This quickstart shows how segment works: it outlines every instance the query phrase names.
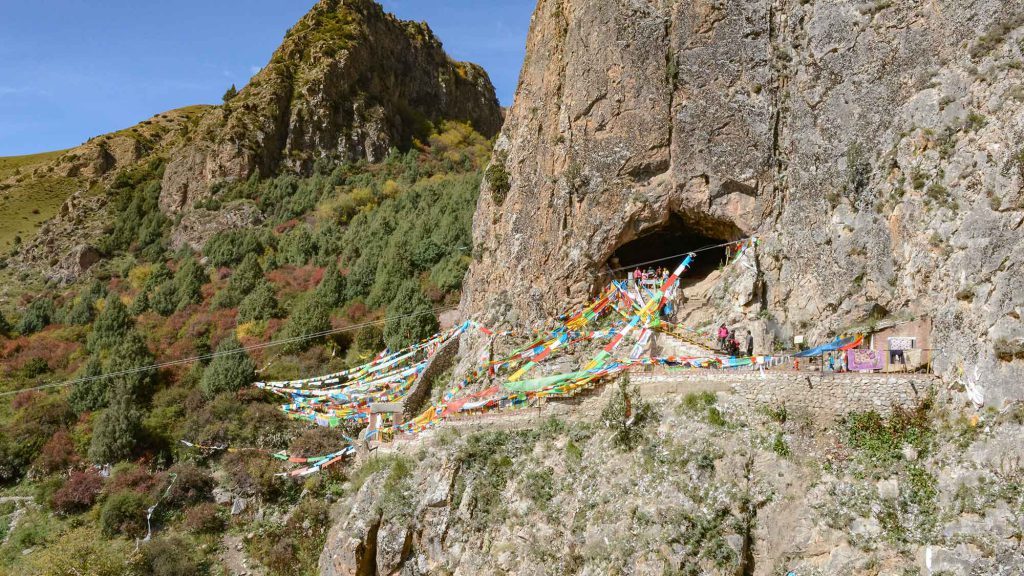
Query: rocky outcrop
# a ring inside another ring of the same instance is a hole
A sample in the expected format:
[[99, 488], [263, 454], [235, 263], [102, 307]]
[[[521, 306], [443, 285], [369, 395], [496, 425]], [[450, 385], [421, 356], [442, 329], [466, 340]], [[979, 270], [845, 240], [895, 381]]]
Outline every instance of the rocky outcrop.
[[322, 0], [290, 30], [268, 64], [231, 101], [205, 115], [193, 140], [172, 155], [164, 176], [160, 205], [168, 213], [183, 210], [209, 195], [211, 183], [275, 174], [280, 170], [309, 171], [317, 159], [379, 161], [391, 148], [409, 146], [414, 137], [422, 135], [427, 122], [446, 120], [469, 121], [483, 135], [495, 135], [501, 124], [500, 110], [490, 81], [480, 66], [450, 60], [426, 24], [398, 20], [370, 0]]
[[263, 222], [263, 215], [253, 203], [246, 201], [242, 201], [222, 207], [216, 211], [197, 209], [186, 213], [176, 225], [171, 236], [170, 243], [171, 249], [176, 250], [183, 246], [187, 246], [196, 251], [201, 251], [206, 242], [219, 232], [235, 229], [255, 226]]
[[498, 141], [474, 221], [475, 259], [465, 282], [462, 310], [487, 322], [530, 325], [593, 293], [605, 264], [619, 246], [676, 218], [712, 240], [759, 236], [757, 297], [739, 307], [710, 300], [717, 317], [734, 323], [767, 316], [778, 339], [801, 333], [816, 341], [873, 316], [932, 316], [935, 346], [943, 349], [935, 365], [948, 376], [977, 374], [989, 405], [1024, 396], [1024, 327], [1019, 319], [1024, 302], [1022, 223], [1024, 219], [1024, 187], [1022, 30], [1018, 4], [1009, 0], [979, 0], [943, 6], [925, 3], [756, 1], [752, 2], [585, 2], [581, 0], [541, 0], [534, 15], [518, 93]]
[[340, 502], [320, 560], [320, 573], [329, 576], [373, 574], [428, 575], [624, 574], [659, 575], [664, 573], [767, 576], [787, 573], [833, 575], [874, 574], [1015, 574], [1022, 558], [1018, 541], [1022, 471], [1019, 416], [986, 414], [980, 423], [939, 409], [928, 414], [929, 441], [915, 445], [899, 445], [875, 454], [851, 446], [847, 429], [842, 424], [822, 424], [818, 406], [789, 404], [751, 405], [738, 394], [681, 396], [698, 384], [678, 380], [662, 393], [643, 395], [653, 406], [652, 422], [643, 430], [641, 446], [632, 452], [615, 447], [606, 423], [586, 413], [607, 407], [607, 397], [582, 401], [593, 405], [569, 418], [537, 418], [532, 429], [507, 430], [498, 421], [478, 432], [461, 434], [449, 423], [412, 441], [382, 448], [353, 478], [367, 478]]

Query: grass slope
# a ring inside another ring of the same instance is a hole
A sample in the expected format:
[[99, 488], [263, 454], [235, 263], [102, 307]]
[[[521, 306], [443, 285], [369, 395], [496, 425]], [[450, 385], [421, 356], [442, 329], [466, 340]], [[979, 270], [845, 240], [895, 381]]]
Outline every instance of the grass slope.
[[[28, 238], [46, 220], [53, 216], [67, 197], [77, 188], [78, 181], [73, 178], [48, 176], [44, 177], [34, 177], [29, 174], [36, 168], [54, 161], [66, 151], [61, 150], [36, 154], [10, 157], [0, 157], [0, 182], [9, 180], [7, 187], [0, 187], [0, 251], [6, 251], [14, 246], [15, 237]], [[25, 175], [22, 181], [17, 181], [20, 175]]]

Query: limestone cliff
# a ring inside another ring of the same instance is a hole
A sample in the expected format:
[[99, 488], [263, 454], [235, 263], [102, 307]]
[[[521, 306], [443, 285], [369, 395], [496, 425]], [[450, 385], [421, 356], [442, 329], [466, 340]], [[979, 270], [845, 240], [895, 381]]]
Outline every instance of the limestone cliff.
[[989, 404], [1024, 395], [1024, 299], [1022, 223], [1024, 219], [1024, 87], [1024, 18], [1017, 0], [918, 3], [770, 0], [737, 3], [708, 0], [608, 2], [541, 0], [533, 19], [519, 89], [500, 136], [474, 221], [475, 259], [465, 283], [462, 311], [494, 323], [530, 324], [593, 292], [607, 261], [623, 244], [669, 223], [672, 216], [709, 239], [761, 238], [756, 275], [743, 296], [709, 301], [715, 320], [761, 324], [772, 338], [786, 339], [799, 332], [816, 341], [872, 317], [931, 316], [933, 346], [943, 349], [936, 366], [950, 377], [961, 369], [979, 377]]
[[321, 0], [288, 33], [268, 64], [232, 100], [210, 112], [201, 122], [195, 139], [172, 155], [163, 180], [160, 205], [167, 212], [181, 211], [209, 194], [210, 185], [218, 181], [244, 179], [255, 173], [265, 177], [281, 170], [308, 171], [317, 159], [379, 161], [392, 148], [410, 144], [414, 137], [423, 135], [425, 122], [452, 119], [470, 121], [478, 131], [489, 136], [497, 132], [501, 124], [500, 109], [486, 73], [477, 65], [452, 61], [426, 24], [398, 20], [370, 0]]

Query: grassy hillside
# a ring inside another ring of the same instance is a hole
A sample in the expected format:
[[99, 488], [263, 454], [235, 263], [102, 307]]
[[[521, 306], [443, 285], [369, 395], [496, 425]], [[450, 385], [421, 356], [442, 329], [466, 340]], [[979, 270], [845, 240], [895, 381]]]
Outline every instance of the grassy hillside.
[[36, 154], [8, 157], [0, 157], [0, 214], [4, 215], [0, 230], [0, 252], [5, 252], [14, 246], [16, 236], [25, 239], [34, 232], [41, 224], [55, 214], [65, 199], [75, 190], [78, 183], [75, 179], [51, 176], [34, 178], [31, 174], [34, 169], [51, 164], [66, 151], [61, 150]]

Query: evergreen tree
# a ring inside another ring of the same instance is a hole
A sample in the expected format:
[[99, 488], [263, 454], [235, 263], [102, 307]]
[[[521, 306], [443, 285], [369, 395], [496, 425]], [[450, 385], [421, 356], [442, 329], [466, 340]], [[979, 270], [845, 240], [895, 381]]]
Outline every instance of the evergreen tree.
[[249, 252], [242, 261], [233, 271], [226, 286], [215, 296], [212, 304], [216, 308], [228, 308], [236, 306], [264, 280], [264, 272], [255, 254]]
[[120, 343], [112, 349], [105, 373], [112, 374], [109, 379], [109, 392], [130, 396], [134, 401], [140, 401], [149, 396], [155, 375], [155, 371], [151, 369], [136, 371], [140, 368], [150, 366], [154, 361], [154, 357], [148, 348], [142, 336], [135, 330], [131, 330], [125, 335]]
[[95, 354], [90, 357], [80, 378], [95, 378], [76, 383], [72, 388], [69, 398], [69, 404], [76, 413], [95, 411], [107, 405], [107, 387], [110, 383], [103, 379], [97, 377], [103, 374], [103, 364], [99, 354]]
[[205, 369], [200, 384], [206, 396], [211, 397], [223, 392], [230, 392], [238, 390], [250, 384], [255, 376], [254, 372], [255, 366], [247, 352], [243, 351], [239, 342], [232, 333], [219, 344], [217, 350], [218, 354]]
[[[314, 292], [306, 295], [292, 310], [287, 323], [281, 333], [282, 339], [294, 338], [323, 332], [331, 328], [329, 309]], [[285, 353], [294, 353], [306, 350], [314, 343], [315, 339], [306, 339], [289, 343], [284, 346]]]
[[406, 280], [396, 293], [391, 305], [387, 309], [387, 320], [384, 330], [384, 338], [388, 346], [393, 349], [398, 349], [406, 347], [434, 334], [438, 329], [438, 322], [432, 311], [431, 303], [422, 295], [416, 282], [412, 280]]
[[0, 313], [0, 336], [8, 336], [10, 333], [12, 327], [1, 311]]
[[319, 298], [324, 305], [332, 309], [340, 306], [345, 301], [346, 287], [346, 281], [336, 266], [332, 264], [326, 268], [323, 278], [315, 290], [316, 297]]
[[182, 262], [173, 279], [175, 290], [176, 310], [181, 310], [190, 305], [201, 301], [202, 296], [201, 289], [207, 278], [205, 272], [193, 256], [188, 256]]
[[260, 320], [268, 320], [279, 315], [280, 311], [273, 287], [264, 280], [241, 301], [238, 308], [237, 322], [242, 323]]
[[143, 290], [137, 295], [129, 309], [129, 313], [134, 317], [138, 316], [146, 312], [150, 308], [149, 295], [149, 291]]
[[39, 298], [31, 303], [25, 313], [21, 318], [16, 328], [17, 332], [23, 335], [27, 335], [32, 334], [41, 330], [51, 323], [55, 312], [53, 301], [48, 298]]
[[94, 428], [88, 455], [94, 463], [101, 464], [117, 462], [129, 458], [136, 446], [142, 431], [142, 412], [128, 395], [115, 395], [107, 409], [98, 418]]
[[96, 316], [95, 304], [97, 300], [106, 296], [106, 290], [99, 281], [95, 280], [81, 290], [76, 298], [69, 302], [65, 309], [63, 321], [68, 324], [84, 325], [92, 322]]
[[162, 316], [169, 316], [174, 312], [178, 305], [177, 296], [177, 289], [173, 280], [166, 280], [155, 288], [150, 299], [150, 305], [152, 309]]
[[227, 103], [235, 97], [238, 93], [236, 87], [233, 83], [230, 88], [225, 92], [222, 98], [223, 102]]
[[112, 295], [106, 299], [104, 308], [94, 321], [92, 330], [88, 338], [88, 347], [91, 351], [95, 351], [106, 348], [112, 348], [122, 341], [125, 336], [134, 326], [134, 321], [128, 310], [116, 295]]

